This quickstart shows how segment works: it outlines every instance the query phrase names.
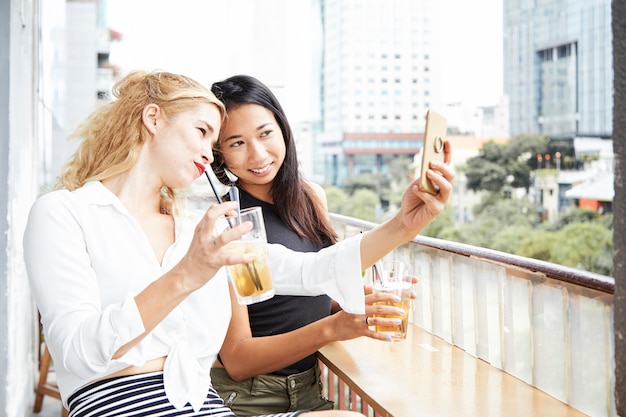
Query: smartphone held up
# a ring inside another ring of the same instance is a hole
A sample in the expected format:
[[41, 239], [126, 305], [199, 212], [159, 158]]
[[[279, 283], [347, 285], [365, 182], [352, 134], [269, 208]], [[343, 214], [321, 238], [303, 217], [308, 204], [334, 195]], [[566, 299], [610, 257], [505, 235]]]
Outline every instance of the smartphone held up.
[[429, 168], [431, 161], [444, 162], [444, 143], [447, 131], [447, 122], [445, 117], [434, 111], [429, 109], [427, 112], [424, 139], [424, 143], [422, 151], [421, 167], [420, 172], [420, 186], [422, 190], [434, 195], [438, 193], [438, 188], [426, 177], [426, 172]]

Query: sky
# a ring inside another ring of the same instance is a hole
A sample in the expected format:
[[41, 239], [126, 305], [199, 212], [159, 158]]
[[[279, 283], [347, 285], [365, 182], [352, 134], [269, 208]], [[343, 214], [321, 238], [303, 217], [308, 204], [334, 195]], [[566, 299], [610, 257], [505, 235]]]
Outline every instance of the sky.
[[[309, 43], [316, 34], [310, 20], [310, 0], [156, 0], [108, 0], [108, 26], [122, 33], [123, 40], [112, 45], [110, 60], [125, 72], [134, 69], [162, 69], [187, 75], [207, 85], [237, 73], [251, 73], [272, 87], [293, 121], [309, 120], [311, 85], [310, 50], [301, 46]], [[442, 50], [442, 98], [445, 103], [460, 101], [476, 105], [495, 105], [502, 95], [502, 0], [434, 0], [444, 15], [444, 23], [440, 30], [439, 46]], [[262, 33], [265, 43], [251, 42]], [[262, 6], [284, 5], [277, 14], [276, 8]]]
[[502, 95], [503, 50], [502, 41], [502, 0], [439, 0], [446, 23], [440, 40], [444, 58], [442, 71], [444, 100], [448, 102], [462, 101], [478, 105], [494, 105], [499, 101]]

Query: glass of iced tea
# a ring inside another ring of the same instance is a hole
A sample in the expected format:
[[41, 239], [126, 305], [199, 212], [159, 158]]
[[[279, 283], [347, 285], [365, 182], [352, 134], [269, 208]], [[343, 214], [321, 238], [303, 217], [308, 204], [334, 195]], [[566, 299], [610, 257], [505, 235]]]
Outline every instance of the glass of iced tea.
[[377, 264], [373, 271], [373, 288], [375, 292], [391, 293], [399, 297], [401, 301], [380, 301], [373, 304], [378, 305], [387, 305], [403, 309], [404, 315], [379, 314], [375, 314], [374, 317], [397, 319], [401, 320], [400, 325], [375, 325], [376, 331], [389, 334], [392, 340], [402, 340], [406, 339], [412, 287], [412, 277], [410, 267], [408, 263], [399, 261], [385, 261]]
[[239, 239], [231, 242], [224, 246], [224, 250], [235, 254], [254, 253], [257, 257], [251, 262], [226, 266], [239, 303], [247, 305], [263, 301], [273, 297], [275, 293], [273, 286], [267, 252], [267, 239], [261, 207], [251, 207], [240, 211], [238, 218], [228, 217], [227, 222], [252, 222], [254, 228]]

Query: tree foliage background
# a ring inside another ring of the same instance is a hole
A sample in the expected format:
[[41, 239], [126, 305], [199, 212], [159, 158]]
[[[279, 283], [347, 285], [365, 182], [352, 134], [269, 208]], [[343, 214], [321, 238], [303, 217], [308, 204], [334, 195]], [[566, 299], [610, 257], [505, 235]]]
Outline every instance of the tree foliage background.
[[[478, 155], [467, 160], [466, 165], [456, 169], [467, 177], [467, 187], [481, 195], [481, 200], [473, 209], [473, 221], [465, 223], [455, 223], [452, 205], [448, 205], [422, 233], [423, 235], [482, 247], [559, 264], [609, 276], [613, 276], [613, 213], [601, 215], [591, 210], [571, 207], [561, 212], [554, 222], [541, 221], [538, 209], [528, 192], [532, 185], [532, 172], [538, 168], [537, 155], [553, 154], [557, 151], [561, 152], [569, 168], [575, 167], [574, 159], [566, 159], [570, 152], [566, 148], [548, 144], [547, 138], [527, 135], [517, 137], [506, 143], [486, 142], [480, 150]], [[381, 222], [396, 212], [409, 180], [407, 176], [409, 160], [397, 158], [384, 174], [364, 174], [352, 177], [345, 181], [342, 188], [332, 187], [326, 188], [330, 211], [374, 222]], [[523, 189], [524, 193], [512, 193], [511, 189]]]

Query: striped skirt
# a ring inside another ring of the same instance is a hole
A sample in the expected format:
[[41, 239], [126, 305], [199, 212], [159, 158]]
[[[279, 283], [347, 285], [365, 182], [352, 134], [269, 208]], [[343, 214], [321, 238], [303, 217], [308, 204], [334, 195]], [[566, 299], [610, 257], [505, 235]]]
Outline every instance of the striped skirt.
[[[83, 387], [70, 396], [68, 400], [69, 412], [69, 417], [150, 416], [164, 417], [169, 416], [193, 416], [236, 417], [233, 413], [225, 404], [212, 387], [208, 392], [203, 407], [196, 413], [188, 403], [183, 409], [175, 409], [164, 393], [163, 371], [143, 374], [118, 377], [96, 381]], [[291, 413], [274, 414], [273, 417], [295, 417], [306, 411], [299, 411]]]

